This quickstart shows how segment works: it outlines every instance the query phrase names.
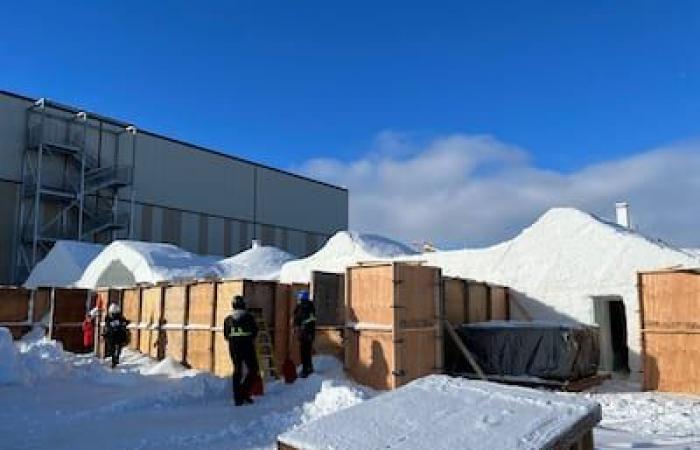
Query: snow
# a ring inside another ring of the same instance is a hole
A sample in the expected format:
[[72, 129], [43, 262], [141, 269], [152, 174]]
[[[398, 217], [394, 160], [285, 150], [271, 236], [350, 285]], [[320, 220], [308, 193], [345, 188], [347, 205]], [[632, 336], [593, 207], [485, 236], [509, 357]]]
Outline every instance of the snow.
[[127, 287], [142, 283], [156, 283], [164, 281], [171, 281], [215, 277], [219, 275], [215, 265], [215, 258], [196, 255], [171, 244], [121, 240], [111, 242], [88, 266], [77, 283], [78, 287], [93, 289], [99, 287]]
[[280, 441], [291, 446], [308, 450], [335, 449], [377, 449], [386, 448], [403, 449], [430, 448], [435, 450], [460, 448], [477, 449], [510, 449], [521, 448], [536, 449], [552, 446], [565, 436], [582, 433], [600, 420], [600, 405], [582, 398], [564, 398], [555, 394], [512, 386], [433, 375], [412, 382], [405, 386], [333, 415], [328, 416], [308, 426], [287, 432], [280, 437]]
[[38, 262], [29, 275], [24, 285], [27, 289], [47, 286], [54, 287], [74, 287], [87, 267], [98, 255], [104, 249], [103, 245], [91, 243], [65, 240], [56, 242], [52, 248], [42, 260]]
[[282, 267], [280, 281], [284, 283], [309, 283], [312, 271], [320, 271], [338, 273], [343, 273], [347, 267], [362, 261], [377, 261], [417, 254], [410, 247], [382, 236], [346, 231], [340, 231], [330, 238], [321, 249], [309, 257], [289, 262]]
[[270, 281], [279, 279], [281, 269], [284, 264], [295, 259], [295, 256], [278, 248], [271, 246], [254, 246], [254, 247], [229, 258], [223, 259], [216, 264], [222, 279], [239, 279], [262, 280]]
[[[186, 368], [169, 358], [159, 362], [129, 350], [124, 351], [121, 365], [112, 371], [105, 363], [89, 356], [65, 353], [59, 344], [44, 338], [40, 329], [12, 345], [8, 330], [0, 327], [0, 432], [3, 450], [26, 449], [78, 450], [99, 447], [103, 449], [274, 449], [277, 436], [352, 406], [360, 406], [377, 394], [346, 379], [340, 363], [331, 357], [315, 357], [314, 364], [319, 373], [290, 385], [276, 382], [266, 383], [266, 395], [257, 399], [255, 405], [238, 408], [232, 406], [229, 380]], [[592, 392], [581, 394], [556, 394], [560, 398], [551, 405], [556, 410], [570, 404], [575, 412], [586, 399], [602, 404], [603, 420], [595, 430], [596, 447], [600, 449], [638, 448], [700, 448], [700, 397], [638, 392], [640, 385], [613, 379]], [[471, 426], [488, 429], [502, 427], [499, 417], [480, 405], [469, 410], [482, 419], [459, 424], [465, 434], [472, 433]], [[429, 399], [404, 411], [409, 422], [418, 420], [418, 412], [437, 402]], [[435, 448], [445, 440], [435, 432], [428, 448]], [[428, 433], [440, 419], [430, 416], [426, 426]], [[535, 399], [542, 398], [542, 393], [527, 390]], [[370, 436], [369, 431], [363, 429], [360, 436]], [[470, 385], [478, 386], [482, 382], [470, 381]], [[508, 427], [519, 425], [508, 420]], [[457, 380], [459, 386], [466, 381]]]
[[[556, 208], [550, 210], [512, 240], [487, 248], [425, 253], [413, 258], [426, 261], [430, 265], [441, 267], [445, 275], [481, 280], [511, 287], [512, 296], [533, 318], [564, 323], [578, 322], [593, 325], [594, 314], [592, 296], [619, 296], [625, 302], [630, 354], [630, 369], [637, 374], [640, 369], [640, 329], [638, 309], [637, 272], [675, 266], [700, 267], [700, 259], [685, 252], [575, 209], [567, 208]], [[518, 308], [512, 308], [512, 312], [518, 318]]]

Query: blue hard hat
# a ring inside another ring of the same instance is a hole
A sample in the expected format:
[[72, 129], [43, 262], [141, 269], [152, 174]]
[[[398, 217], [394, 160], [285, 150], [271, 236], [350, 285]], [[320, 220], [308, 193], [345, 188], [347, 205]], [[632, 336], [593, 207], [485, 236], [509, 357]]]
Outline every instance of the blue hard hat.
[[310, 300], [309, 292], [305, 290], [304, 290], [297, 292], [297, 299], [299, 302], [308, 301]]

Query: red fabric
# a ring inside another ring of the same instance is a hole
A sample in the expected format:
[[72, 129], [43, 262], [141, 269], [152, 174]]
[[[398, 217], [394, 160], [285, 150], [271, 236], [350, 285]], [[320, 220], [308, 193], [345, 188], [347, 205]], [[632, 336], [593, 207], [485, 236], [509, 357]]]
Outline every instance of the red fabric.
[[282, 373], [285, 383], [289, 384], [294, 383], [297, 377], [296, 368], [294, 364], [290, 358], [286, 358], [284, 362], [282, 368]]
[[250, 395], [255, 396], [262, 396], [264, 393], [264, 386], [262, 378], [259, 374], [255, 374], [250, 381], [249, 390]]
[[87, 318], [82, 322], [83, 340], [84, 347], [88, 348], [92, 348], [94, 339], [94, 327], [91, 318]]

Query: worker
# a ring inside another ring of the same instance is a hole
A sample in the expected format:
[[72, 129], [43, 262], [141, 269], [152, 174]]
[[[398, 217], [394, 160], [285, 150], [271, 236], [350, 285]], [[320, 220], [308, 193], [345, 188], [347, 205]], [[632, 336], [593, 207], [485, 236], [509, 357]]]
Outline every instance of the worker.
[[[224, 319], [224, 337], [228, 340], [230, 354], [233, 366], [232, 382], [234, 402], [237, 407], [247, 403], [254, 403], [251, 397], [250, 384], [258, 375], [259, 369], [255, 348], [255, 342], [258, 332], [256, 321], [252, 314], [247, 310], [245, 300], [242, 296], [236, 295], [232, 302], [233, 312]], [[247, 374], [242, 383], [244, 364]]]
[[300, 354], [302, 365], [302, 369], [300, 375], [301, 378], [306, 378], [313, 372], [312, 353], [315, 334], [316, 322], [315, 307], [309, 295], [309, 291], [303, 290], [298, 292], [297, 297], [297, 305], [294, 312], [294, 320], [295, 332], [299, 342]]
[[92, 351], [94, 342], [94, 326], [93, 322], [94, 318], [92, 314], [87, 313], [82, 323], [83, 341], [83, 346], [85, 351], [88, 352]]
[[129, 336], [127, 327], [130, 322], [122, 315], [119, 305], [113, 303], [109, 306], [107, 315], [105, 319], [105, 326], [103, 334], [105, 341], [105, 352], [108, 358], [111, 356], [111, 367], [114, 368], [119, 364], [119, 360], [122, 349], [128, 342]]

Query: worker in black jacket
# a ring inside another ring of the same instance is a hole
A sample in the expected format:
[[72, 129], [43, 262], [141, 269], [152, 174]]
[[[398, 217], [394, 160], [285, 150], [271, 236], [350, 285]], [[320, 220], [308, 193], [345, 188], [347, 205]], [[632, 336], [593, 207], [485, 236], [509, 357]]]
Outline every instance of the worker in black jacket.
[[[229, 350], [233, 365], [233, 372], [232, 379], [234, 400], [236, 407], [246, 403], [253, 403], [250, 395], [249, 382], [259, 373], [259, 368], [255, 348], [255, 341], [258, 333], [258, 329], [255, 318], [247, 311], [245, 301], [242, 296], [236, 296], [232, 302], [233, 312], [224, 320], [224, 335], [229, 344]], [[243, 365], [245, 365], [247, 373], [245, 380], [242, 384]]]
[[300, 348], [300, 354], [302, 365], [301, 378], [307, 378], [313, 371], [312, 356], [313, 344], [315, 337], [316, 320], [315, 307], [309, 296], [308, 291], [300, 291], [297, 295], [297, 305], [294, 312], [294, 324]]
[[118, 365], [121, 352], [123, 347], [128, 344], [129, 334], [127, 327], [129, 322], [121, 313], [120, 307], [116, 304], [111, 304], [108, 309], [108, 313], [105, 318], [105, 326], [103, 334], [105, 342], [105, 353], [107, 357], [111, 357], [111, 367], [113, 368]]

